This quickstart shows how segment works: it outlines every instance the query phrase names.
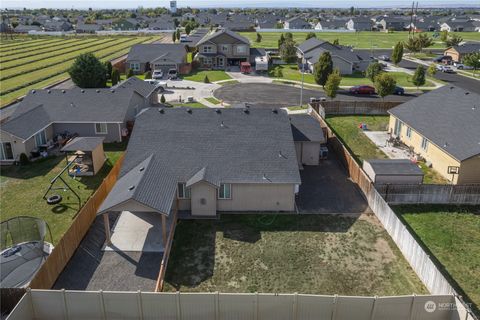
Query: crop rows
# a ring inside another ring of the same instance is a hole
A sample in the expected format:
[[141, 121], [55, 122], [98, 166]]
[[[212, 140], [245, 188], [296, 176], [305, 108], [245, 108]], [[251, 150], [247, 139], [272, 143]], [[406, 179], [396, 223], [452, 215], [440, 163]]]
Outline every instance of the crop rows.
[[19, 45], [17, 47], [10, 49], [5, 50], [1, 49], [2, 55], [1, 53], [0, 58], [2, 58], [20, 53], [24, 53], [43, 48], [51, 47], [52, 45], [60, 43], [65, 41], [65, 39], [61, 38], [59, 39], [47, 40], [43, 42], [27, 46]]

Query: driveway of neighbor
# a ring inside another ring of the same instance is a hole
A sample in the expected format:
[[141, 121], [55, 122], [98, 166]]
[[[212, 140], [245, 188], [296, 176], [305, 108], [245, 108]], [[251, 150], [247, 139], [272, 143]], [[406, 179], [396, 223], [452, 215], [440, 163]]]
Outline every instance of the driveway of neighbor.
[[193, 81], [178, 79], [180, 80], [167, 80], [167, 87], [163, 93], [164, 96], [167, 102], [179, 102], [179, 100], [184, 100], [191, 95], [195, 100], [209, 107], [217, 107], [219, 106], [208, 102], [205, 98], [212, 97], [214, 91], [222, 86], [218, 84], [212, 83], [205, 83]]
[[322, 160], [318, 166], [304, 166], [304, 169], [300, 171], [302, 183], [300, 187], [299, 195], [297, 196], [296, 203], [299, 213], [304, 214], [356, 214], [370, 212], [368, 205], [357, 186], [349, 178], [345, 170], [341, 165], [338, 159], [330, 152], [327, 160]]

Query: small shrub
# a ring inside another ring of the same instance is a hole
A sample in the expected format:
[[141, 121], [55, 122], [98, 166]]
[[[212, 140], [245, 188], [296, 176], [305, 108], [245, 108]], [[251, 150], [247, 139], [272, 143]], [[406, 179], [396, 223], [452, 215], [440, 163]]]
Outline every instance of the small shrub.
[[127, 72], [127, 77], [126, 75], [127, 79], [133, 77], [134, 75], [134, 73], [132, 69], [130, 67]]
[[166, 100], [165, 96], [162, 94], [161, 97], [160, 102], [163, 104], [165, 104]]
[[209, 81], [208, 75], [205, 75], [203, 82], [206, 83], [210, 83], [210, 79]]
[[25, 153], [21, 153], [19, 159], [20, 166], [21, 165], [26, 165], [30, 162], [27, 155]]
[[152, 75], [151, 71], [147, 71], [145, 74], [145, 79], [152, 79]]
[[283, 72], [281, 68], [276, 68], [274, 72], [274, 76], [277, 78], [282, 78], [283, 76]]

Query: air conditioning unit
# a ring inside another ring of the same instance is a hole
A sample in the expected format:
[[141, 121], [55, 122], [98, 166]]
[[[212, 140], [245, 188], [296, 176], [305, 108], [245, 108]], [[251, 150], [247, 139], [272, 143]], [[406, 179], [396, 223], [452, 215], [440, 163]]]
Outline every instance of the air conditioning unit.
[[194, 97], [192, 96], [188, 96], [186, 100], [188, 101], [186, 102], [192, 103], [190, 102], [194, 102]]
[[328, 155], [328, 150], [327, 146], [321, 146], [320, 149], [320, 159], [324, 160], [327, 159]]

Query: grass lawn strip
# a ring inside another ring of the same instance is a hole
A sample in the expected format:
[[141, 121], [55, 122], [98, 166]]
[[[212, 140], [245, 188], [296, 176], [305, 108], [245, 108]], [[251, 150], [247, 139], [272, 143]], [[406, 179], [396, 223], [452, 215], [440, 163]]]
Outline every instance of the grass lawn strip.
[[50, 47], [53, 45], [60, 44], [66, 41], [64, 40], [66, 39], [60, 39], [56, 38], [54, 39], [47, 39], [40, 43], [31, 45], [19, 45], [19, 46], [15, 48], [11, 48], [6, 50], [0, 49], [0, 58], [2, 58], [17, 54], [31, 52], [29, 51], [36, 50]]
[[181, 220], [177, 227], [166, 276], [165, 291], [226, 292], [294, 292], [314, 294], [368, 295], [395, 295], [427, 292], [424, 287], [379, 222], [374, 216], [351, 217], [324, 215], [245, 215], [223, 214], [219, 220]]
[[480, 227], [480, 207], [437, 205], [425, 205], [421, 206], [400, 206], [394, 207], [395, 212], [401, 216], [444, 267], [446, 271], [450, 274], [466, 293], [475, 305], [474, 307], [478, 312], [480, 304]]
[[6, 39], [2, 39], [0, 43], [0, 52], [2, 52], [7, 49], [9, 48], [18, 47], [24, 45], [28, 45], [40, 42], [45, 40], [41, 39], [12, 39], [14, 40]]
[[178, 107], [195, 108], [208, 108], [208, 107], [199, 102], [192, 102], [188, 103], [189, 102], [185, 103], [172, 104], [173, 107]]
[[221, 70], [206, 70], [202, 71], [195, 71], [188, 75], [183, 76], [183, 80], [187, 80], [199, 82], [203, 82], [205, 78], [205, 76], [207, 76], [210, 82], [214, 82], [224, 80], [228, 80], [232, 78], [225, 72]]
[[204, 99], [211, 103], [216, 105], [221, 104], [221, 103], [222, 102], [214, 97], [209, 97]]
[[[52, 191], [51, 194], [57, 193], [63, 197], [63, 201], [57, 206], [49, 206], [42, 197], [48, 188], [50, 180], [64, 168], [66, 164], [65, 157], [59, 156], [39, 160], [24, 166], [10, 166], [2, 168], [0, 178], [0, 190], [2, 195], [0, 199], [1, 213], [1, 221], [20, 215], [34, 216], [46, 220], [50, 227], [55, 245], [71, 224], [72, 220], [78, 209], [78, 203], [76, 197], [69, 191], [64, 192], [63, 190]], [[83, 205], [98, 187], [123, 152], [124, 146], [119, 144], [105, 144], [105, 149], [108, 159], [99, 173], [92, 177], [78, 177], [74, 179], [64, 173], [63, 177], [72, 188], [80, 195]]]

